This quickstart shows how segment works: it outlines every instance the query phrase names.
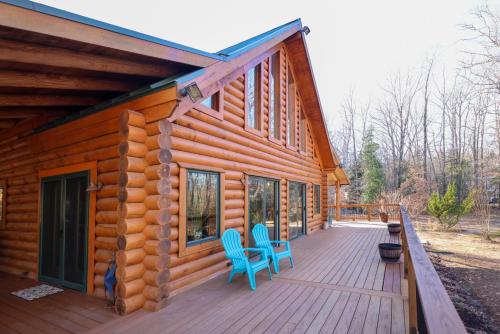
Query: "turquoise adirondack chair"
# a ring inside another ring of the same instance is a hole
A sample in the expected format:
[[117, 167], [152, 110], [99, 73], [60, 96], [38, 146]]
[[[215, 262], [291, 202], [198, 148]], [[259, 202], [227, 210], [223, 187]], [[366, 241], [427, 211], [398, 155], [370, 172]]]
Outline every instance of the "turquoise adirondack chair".
[[[256, 224], [252, 230], [252, 234], [254, 238], [257, 247], [266, 249], [269, 257], [272, 259], [273, 264], [275, 273], [279, 274], [279, 262], [280, 260], [288, 257], [292, 268], [294, 267], [293, 259], [292, 255], [289, 241], [284, 241], [270, 240], [267, 227], [262, 224]], [[277, 245], [281, 244], [285, 244], [285, 250], [279, 252], [274, 249], [273, 244]]]
[[[247, 273], [251, 289], [256, 290], [255, 274], [260, 270], [267, 269], [269, 277], [269, 281], [273, 279], [269, 265], [267, 250], [264, 248], [243, 248], [241, 242], [240, 233], [234, 229], [227, 229], [222, 236], [222, 244], [226, 253], [226, 258], [230, 259], [232, 263], [232, 267], [228, 281], [230, 283], [236, 273]], [[244, 251], [260, 252], [260, 258], [251, 261]]]

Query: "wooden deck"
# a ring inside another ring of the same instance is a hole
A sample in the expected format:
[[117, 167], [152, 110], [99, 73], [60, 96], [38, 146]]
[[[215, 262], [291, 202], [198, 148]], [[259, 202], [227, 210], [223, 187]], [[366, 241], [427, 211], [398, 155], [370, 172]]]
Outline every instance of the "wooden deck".
[[172, 297], [169, 307], [156, 313], [134, 314], [93, 329], [96, 333], [255, 333], [408, 333], [408, 309], [405, 294], [405, 281], [402, 277], [402, 263], [386, 264], [379, 260], [377, 243], [390, 240], [384, 223], [339, 223], [333, 228], [291, 242], [296, 266], [292, 271], [284, 261], [280, 276], [274, 276], [272, 281], [268, 281], [265, 273], [259, 273], [257, 281], [257, 292], [249, 290], [247, 279], [238, 276], [232, 284], [226, 284], [227, 274], [219, 276], [197, 287]]
[[0, 272], [0, 333], [4, 334], [11, 333], [82, 333], [119, 317], [112, 309], [106, 307], [106, 301], [84, 295], [75, 291], [69, 290], [33, 301], [26, 301], [10, 293], [14, 291], [35, 286], [39, 283], [30, 279], [23, 278]]

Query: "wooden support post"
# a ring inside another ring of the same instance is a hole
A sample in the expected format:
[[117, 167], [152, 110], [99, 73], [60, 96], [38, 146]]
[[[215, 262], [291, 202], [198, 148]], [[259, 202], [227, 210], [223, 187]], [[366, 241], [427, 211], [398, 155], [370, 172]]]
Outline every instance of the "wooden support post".
[[407, 276], [408, 282], [408, 293], [409, 315], [409, 324], [410, 334], [418, 334], [418, 317], [417, 294], [417, 290], [415, 274], [413, 266], [410, 259], [408, 259], [409, 267], [409, 271]]
[[338, 180], [336, 183], [336, 199], [335, 197], [336, 203], [336, 211], [335, 216], [336, 221], [339, 221], [340, 219], [340, 205], [341, 201], [340, 199], [341, 195], [340, 190], [340, 183]]
[[371, 221], [371, 210], [372, 206], [370, 204], [368, 205], [367, 206], [367, 213], [368, 221]]

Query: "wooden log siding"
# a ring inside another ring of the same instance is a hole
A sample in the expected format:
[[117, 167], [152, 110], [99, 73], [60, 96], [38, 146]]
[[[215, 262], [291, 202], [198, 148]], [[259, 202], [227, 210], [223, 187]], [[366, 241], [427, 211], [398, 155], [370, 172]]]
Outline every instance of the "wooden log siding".
[[[244, 129], [245, 117], [244, 73], [223, 88], [223, 121], [194, 108], [173, 122], [171, 136], [172, 163], [170, 169], [171, 206], [170, 211], [170, 279], [169, 287], [170, 293], [177, 293], [179, 289], [201, 281], [227, 268], [227, 262], [221, 247], [216, 247], [185, 256], [179, 256], [178, 210], [179, 206], [178, 198], [179, 186], [178, 163], [193, 164], [203, 167], [221, 169], [225, 171], [225, 184], [223, 184], [225, 194], [224, 209], [225, 213], [221, 220], [226, 229], [233, 228], [239, 231], [247, 241], [250, 236], [245, 229], [245, 198], [244, 175], [267, 175], [281, 180], [280, 195], [280, 238], [288, 240], [287, 180], [307, 183], [307, 203], [308, 233], [318, 230], [326, 219], [326, 174], [322, 171], [319, 158], [314, 156], [315, 145], [309, 124], [306, 129], [306, 152], [299, 153], [299, 119], [302, 106], [298, 91], [296, 95], [296, 130], [297, 149], [286, 148], [286, 77], [288, 61], [284, 48], [281, 52], [281, 120], [281, 145], [268, 140], [269, 117], [268, 92], [269, 69], [268, 58], [263, 61], [263, 130], [260, 136]], [[314, 215], [313, 207], [313, 184], [322, 184], [322, 215]]]
[[[142, 265], [146, 268], [166, 266], [168, 259], [152, 258], [148, 255], [168, 254], [168, 230], [157, 229], [157, 210], [150, 210], [145, 204], [154, 202], [152, 195], [158, 195], [157, 186], [160, 164], [147, 165], [146, 159], [151, 147], [152, 151], [161, 149], [159, 144], [154, 144], [159, 134], [159, 120], [166, 117], [175, 105], [176, 88], [160, 91], [37, 134], [31, 134], [30, 130], [39, 123], [29, 123], [30, 127], [23, 126], [0, 138], [0, 180], [7, 180], [7, 211], [5, 228], [0, 230], [0, 271], [27, 276], [34, 279], [38, 278], [39, 243], [39, 171], [97, 161], [97, 180], [104, 185], [97, 193], [94, 234], [88, 236], [94, 243], [93, 257], [87, 260], [92, 267], [88, 281], [87, 293], [104, 298], [104, 275], [108, 267], [108, 262], [117, 250], [117, 235], [126, 235], [124, 241], [127, 256], [119, 261], [127, 262], [127, 270], [118, 272], [128, 278], [137, 274], [136, 270], [142, 271], [141, 266], [132, 266], [142, 258]], [[128, 133], [132, 143], [128, 152], [139, 152], [147, 146], [145, 159], [130, 155], [126, 165], [130, 172], [127, 189], [127, 200], [130, 204], [130, 213], [144, 215], [144, 219], [131, 218], [124, 224], [119, 224], [118, 204], [123, 193], [118, 197], [119, 189], [120, 163], [119, 146], [122, 139], [119, 132], [120, 114], [129, 108], [139, 110], [147, 122], [142, 130], [134, 128]], [[150, 300], [159, 300], [166, 288], [167, 274], [146, 269], [143, 275], [144, 288], [141, 292], [144, 297], [144, 307], [154, 309], [159, 308], [160, 302], [151, 303]], [[138, 293], [143, 283], [137, 280], [134, 284], [122, 289], [127, 296]], [[141, 231], [144, 235], [143, 252], [135, 247], [142, 242], [141, 237], [128, 237]], [[163, 282], [163, 290], [149, 288], [150, 283]]]

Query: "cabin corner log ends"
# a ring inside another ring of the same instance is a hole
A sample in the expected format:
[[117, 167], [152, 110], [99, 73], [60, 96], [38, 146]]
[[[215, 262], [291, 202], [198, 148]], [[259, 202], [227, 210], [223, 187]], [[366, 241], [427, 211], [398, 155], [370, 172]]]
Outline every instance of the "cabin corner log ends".
[[[119, 123], [120, 140], [119, 149], [118, 202], [117, 252], [116, 257], [117, 269], [116, 310], [121, 316], [142, 308], [153, 311], [162, 308], [167, 305], [169, 272], [168, 262], [170, 206], [169, 189], [169, 165], [171, 158], [168, 136], [170, 135], [171, 124], [165, 120], [146, 125], [144, 114], [130, 110], [121, 112]], [[148, 126], [158, 128], [154, 133], [148, 134]]]

